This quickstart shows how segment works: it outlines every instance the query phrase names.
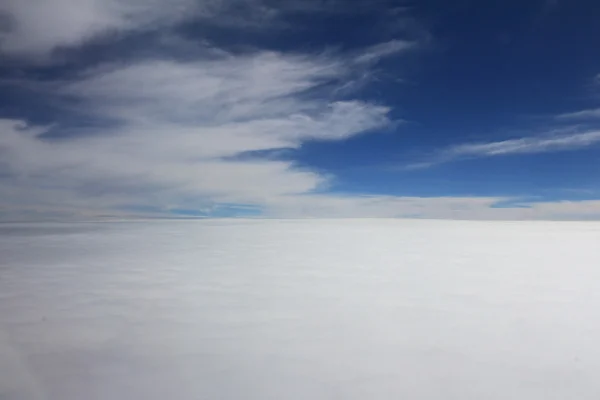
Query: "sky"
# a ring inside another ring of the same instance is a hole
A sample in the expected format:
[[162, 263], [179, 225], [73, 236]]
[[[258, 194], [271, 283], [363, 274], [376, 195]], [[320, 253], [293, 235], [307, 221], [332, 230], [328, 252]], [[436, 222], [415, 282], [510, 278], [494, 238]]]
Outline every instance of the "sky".
[[590, 0], [449, 1], [325, 0], [0, 0], [0, 221], [142, 217], [269, 217], [296, 218], [391, 217], [468, 219], [600, 219], [599, 157], [600, 153], [600, 4]]

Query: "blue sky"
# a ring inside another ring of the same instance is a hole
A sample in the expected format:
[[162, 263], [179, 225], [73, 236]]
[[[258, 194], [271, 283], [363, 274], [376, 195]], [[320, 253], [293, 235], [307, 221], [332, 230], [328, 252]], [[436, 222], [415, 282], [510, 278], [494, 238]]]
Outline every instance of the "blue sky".
[[0, 15], [8, 23], [0, 35], [0, 216], [2, 220], [146, 216], [167, 217], [211, 216], [320, 217], [408, 217], [482, 219], [600, 219], [599, 157], [600, 153], [600, 5], [593, 1], [464, 1], [216, 0], [39, 0], [33, 1], [1, 0]]

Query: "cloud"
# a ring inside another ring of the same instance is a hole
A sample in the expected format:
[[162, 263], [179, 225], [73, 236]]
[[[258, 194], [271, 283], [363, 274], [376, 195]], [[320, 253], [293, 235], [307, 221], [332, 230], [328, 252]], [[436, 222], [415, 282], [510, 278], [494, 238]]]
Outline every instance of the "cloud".
[[[1, 0], [0, 5], [0, 21], [4, 22], [0, 34], [0, 54], [20, 59], [47, 61], [57, 49], [74, 48], [94, 39], [135, 32], [162, 30], [167, 33], [168, 28], [185, 22], [194, 21], [205, 26], [217, 26], [235, 29], [265, 29], [286, 27], [285, 17], [300, 13], [357, 13], [388, 9], [388, 2], [359, 2], [351, 8], [337, 1], [313, 0], [283, 0], [275, 3], [264, 0], [62, 0]], [[408, 45], [399, 41], [392, 41], [379, 47], [374, 47], [372, 57], [376, 57], [377, 52], [395, 52], [399, 50], [393, 48]]]
[[327, 194], [329, 195], [298, 196], [278, 198], [276, 202], [269, 204], [266, 215], [306, 218], [350, 218], [354, 217], [391, 218], [438, 218], [469, 219], [490, 218], [493, 205], [503, 200], [502, 198], [482, 197], [434, 197], [430, 198], [420, 197], [376, 196], [346, 196]]
[[[308, 114], [315, 116], [328, 108], [327, 102], [316, 99], [302, 98], [311, 90], [346, 79], [352, 72], [341, 59], [331, 59], [318, 56], [288, 55], [272, 52], [259, 52], [253, 54], [237, 56], [230, 55], [191, 62], [181, 62], [173, 60], [157, 60], [93, 69], [74, 82], [66, 82], [56, 89], [61, 94], [83, 102], [94, 112], [106, 117], [131, 123], [151, 123], [172, 121], [189, 124], [199, 123], [212, 126], [218, 123], [255, 120], [265, 128], [276, 122], [278, 117], [292, 117], [286, 124], [298, 126]], [[338, 113], [347, 113], [343, 118], [351, 117], [359, 102], [329, 104]], [[325, 136], [333, 133], [321, 131], [312, 135]], [[377, 112], [385, 113], [387, 109], [375, 106]], [[339, 137], [339, 132], [332, 135]]]
[[[365, 196], [346, 197], [329, 195], [323, 196], [296, 196], [272, 206], [268, 211], [272, 216], [290, 216], [302, 218], [350, 218], [354, 217], [389, 218], [417, 218], [481, 220], [600, 220], [600, 200], [568, 201], [520, 201], [516, 199], [497, 197], [429, 197]], [[498, 206], [509, 201], [513, 207]]]
[[358, 63], [372, 63], [378, 61], [383, 58], [391, 56], [412, 49], [416, 46], [415, 42], [399, 40], [392, 40], [387, 42], [375, 45], [362, 52], [354, 61]]
[[600, 118], [600, 107], [595, 109], [588, 109], [575, 112], [566, 113], [558, 115], [556, 118], [560, 120], [577, 120], [592, 119], [596, 119]]
[[5, 205], [41, 206], [54, 210], [61, 207], [88, 210], [104, 210], [131, 206], [199, 208], [220, 203], [263, 205], [279, 197], [310, 193], [325, 188], [330, 177], [300, 167], [291, 161], [238, 156], [254, 152], [297, 148], [309, 140], [340, 140], [386, 126], [389, 122], [387, 107], [358, 100], [337, 101], [312, 93], [322, 87], [343, 81], [351, 72], [343, 58], [303, 55], [285, 55], [280, 53], [260, 52], [238, 55], [223, 54], [200, 60], [184, 61], [160, 59], [129, 64], [98, 66], [72, 79], [51, 82], [52, 95], [77, 102], [79, 113], [112, 122], [96, 129], [88, 128], [70, 137], [52, 138], [48, 127], [28, 126], [25, 121], [0, 120], [0, 151], [2, 155], [0, 193]]
[[0, 12], [6, 24], [0, 35], [0, 51], [9, 55], [25, 57], [45, 57], [58, 48], [78, 45], [98, 35], [109, 33], [151, 28], [168, 24], [203, 13], [209, 13], [215, 7], [214, 2], [199, 2], [192, 0], [176, 0], [167, 2], [158, 0], [4, 0], [0, 4]]
[[[359, 100], [340, 101], [323, 94], [352, 79], [354, 56], [306, 55], [260, 51], [239, 55], [222, 52], [189, 61], [161, 59], [97, 66], [69, 79], [51, 82], [52, 96], [74, 100], [80, 112], [112, 123], [64, 137], [53, 137], [50, 127], [30, 125], [20, 120], [0, 120], [0, 219], [82, 218], [148, 216], [169, 216], [172, 209], [197, 210], [211, 216], [211, 211], [228, 205], [250, 207], [272, 217], [412, 217], [468, 219], [533, 219], [594, 214], [596, 203], [559, 203], [500, 209], [495, 205], [511, 199], [488, 197], [441, 197], [435, 198], [345, 195], [327, 193], [330, 176], [299, 166], [292, 161], [252, 156], [254, 152], [297, 148], [312, 140], [341, 140], [385, 127], [390, 123], [388, 107]], [[446, 157], [482, 156], [554, 150], [588, 145], [600, 140], [599, 132], [525, 139], [456, 146], [444, 152]]]
[[570, 201], [563, 201], [543, 202], [531, 204], [532, 214], [539, 219], [547, 218], [556, 219], [563, 219], [567, 220], [572, 219], [600, 219], [600, 200]]
[[321, 1], [308, 1], [303, 7], [299, 7], [299, 3], [291, 0], [283, 1], [275, 7], [262, 0], [68, 0], [2, 0], [0, 4], [0, 19], [5, 23], [0, 33], [0, 53], [10, 56], [29, 59], [46, 60], [55, 50], [78, 46], [92, 39], [104, 36], [139, 31], [156, 30], [179, 24], [186, 21], [195, 20], [201, 23], [239, 28], [244, 27], [263, 27], [272, 26], [272, 21], [287, 11], [320, 11], [325, 9]]
[[[47, 81], [21, 75], [16, 85], [61, 109], [53, 126], [39, 126], [22, 119], [0, 119], [0, 216], [28, 215], [85, 216], [126, 213], [168, 215], [170, 209], [210, 210], [222, 204], [277, 209], [295, 197], [308, 198], [327, 189], [332, 177], [287, 160], [257, 155], [261, 152], [296, 149], [308, 141], [336, 141], [388, 127], [390, 107], [353, 98], [354, 90], [378, 61], [416, 47], [414, 43], [395, 39], [348, 53], [309, 54], [276, 52], [257, 49], [235, 53], [203, 43], [191, 45], [168, 28], [189, 20], [238, 30], [260, 21], [271, 21], [290, 13], [342, 11], [338, 2], [285, 0], [275, 6], [261, 0], [176, 0], [172, 3], [159, 0], [6, 0], [0, 3], [0, 14], [8, 23], [0, 35], [0, 53], [34, 65], [53, 56], [58, 49], [82, 47], [87, 41], [101, 37], [108, 42], [123, 35], [152, 29], [163, 32], [152, 59], [103, 63], [82, 71], [76, 68]], [[189, 51], [180, 59], [167, 49], [184, 45]], [[70, 123], [66, 126], [60, 116], [63, 111]], [[336, 97], [343, 87], [345, 101]]]
[[554, 137], [531, 137], [516, 139], [486, 143], [464, 144], [455, 146], [448, 150], [448, 154], [455, 157], [466, 156], [490, 156], [516, 154], [538, 153], [558, 151], [575, 149], [589, 146], [595, 144], [600, 141], [600, 131], [590, 131], [582, 133], [572, 134]]
[[442, 150], [435, 156], [432, 159], [421, 162], [408, 165], [405, 169], [420, 169], [465, 158], [480, 157], [489, 157], [522, 154], [530, 154], [573, 150], [588, 147], [596, 144], [600, 142], [600, 131], [593, 130], [584, 132], [521, 138], [501, 141], [478, 143], [470, 143], [455, 145]]

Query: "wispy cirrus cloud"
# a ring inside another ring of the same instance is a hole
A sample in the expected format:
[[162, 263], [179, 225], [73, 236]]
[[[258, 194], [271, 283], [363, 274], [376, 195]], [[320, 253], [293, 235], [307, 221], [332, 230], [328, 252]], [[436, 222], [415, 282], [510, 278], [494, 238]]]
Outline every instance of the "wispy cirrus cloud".
[[[287, 27], [285, 19], [289, 15], [312, 13], [346, 13], [369, 12], [389, 7], [386, 1], [360, 1], [350, 7], [341, 2], [324, 0], [283, 0], [275, 3], [265, 0], [117, 0], [5, 0], [0, 3], [0, 20], [4, 23], [0, 33], [0, 54], [10, 57], [41, 61], [49, 59], [56, 50], [77, 47], [93, 39], [110, 37], [135, 32], [166, 30], [183, 22], [198, 21], [203, 24], [230, 28], [236, 30], [251, 28], [262, 29]], [[401, 45], [393, 42], [374, 47], [371, 57], [376, 53], [397, 51], [391, 47]]]
[[292, 12], [318, 12], [328, 9], [327, 2], [319, 0], [311, 0], [301, 3], [294, 0], [284, 0], [275, 5], [263, 0], [53, 0], [5, 0], [0, 3], [0, 16], [4, 23], [0, 33], [0, 53], [6, 56], [40, 61], [46, 60], [57, 50], [77, 47], [95, 38], [119, 35], [135, 32], [165, 30], [180, 23], [195, 20], [207, 24], [232, 27], [236, 29], [252, 27], [257, 28], [273, 27], [278, 18]]
[[355, 56], [287, 55], [274, 52], [258, 52], [244, 55], [222, 54], [192, 61], [156, 60], [96, 67], [69, 79], [53, 81], [51, 87], [54, 95], [76, 101], [82, 112], [114, 123], [70, 137], [51, 137], [47, 127], [31, 125], [19, 120], [0, 120], [0, 150], [3, 162], [0, 168], [4, 179], [0, 180], [0, 217], [7, 219], [117, 216], [168, 216], [173, 209], [207, 210], [207, 214], [224, 204], [256, 207], [266, 217], [415, 217], [481, 219], [522, 217], [524, 210], [506, 211], [493, 207], [504, 198], [363, 196], [326, 193], [330, 176], [296, 165], [293, 161], [254, 157], [238, 159], [238, 155], [258, 151], [297, 148], [309, 140], [341, 140], [385, 126], [390, 123], [388, 107], [359, 100], [336, 101], [322, 96], [311, 95], [312, 91], [332, 83], [343, 85], [353, 72], [348, 69]]
[[30, 125], [25, 121], [4, 119], [0, 125], [0, 152], [2, 156], [0, 194], [5, 205], [96, 211], [137, 207], [202, 209], [220, 203], [268, 206], [291, 196], [309, 194], [327, 187], [329, 176], [296, 165], [293, 161], [254, 157], [237, 158], [246, 153], [298, 148], [308, 140], [341, 140], [384, 127], [390, 123], [388, 107], [356, 99], [336, 100], [315, 92], [324, 87], [340, 85], [352, 77], [353, 56], [292, 55], [269, 51], [235, 55], [226, 52], [191, 60], [160, 59], [98, 66], [72, 77], [49, 82], [50, 96], [76, 103], [79, 115], [88, 115], [108, 123], [96, 128], [85, 126], [83, 131], [66, 137], [53, 137], [48, 127]]
[[399, 40], [392, 40], [387, 42], [375, 45], [368, 48], [363, 51], [353, 60], [358, 63], [371, 63], [376, 62], [385, 57], [388, 57], [408, 50], [413, 49], [417, 46], [417, 43], [409, 41]]
[[579, 149], [594, 145], [600, 143], [600, 130], [590, 130], [585, 132], [561, 134], [554, 134], [498, 141], [474, 143], [467, 143], [455, 145], [441, 150], [431, 159], [421, 162], [408, 165], [406, 169], [420, 169], [467, 158], [491, 157], [524, 154], [529, 154], [564, 151]]
[[474, 156], [493, 156], [515, 154], [537, 153], [559, 151], [575, 149], [589, 146], [600, 142], [600, 131], [590, 131], [586, 132], [558, 136], [540, 137], [528, 137], [495, 142], [466, 144], [458, 145], [453, 147], [448, 150], [448, 154], [456, 157], [473, 155]]
[[581, 120], [600, 119], [600, 108], [594, 108], [592, 109], [588, 109], [572, 112], [560, 114], [556, 116], [556, 119], [561, 120]]
[[143, 29], [153, 29], [179, 21], [203, 13], [211, 13], [219, 2], [199, 2], [192, 0], [177, 0], [170, 2], [155, 0], [34, 0], [27, 1], [15, 0], [5, 0], [0, 3], [0, 13], [6, 23], [0, 34], [0, 51], [6, 55], [31, 58], [44, 58], [58, 48], [76, 46], [99, 35]]
[[[261, 157], [257, 153], [298, 148], [309, 140], [336, 141], [388, 127], [390, 107], [354, 97], [352, 90], [346, 90], [343, 100], [336, 97], [340, 87], [350, 88], [380, 60], [415, 48], [414, 42], [391, 40], [343, 53], [300, 53], [251, 48], [239, 53], [206, 44], [193, 45], [183, 58], [164, 51], [170, 44], [162, 42], [150, 58], [101, 62], [83, 70], [75, 69], [50, 79], [22, 76], [16, 85], [38, 94], [41, 102], [70, 105], [65, 111], [71, 124], [65, 127], [60, 118], [50, 127], [30, 123], [26, 117], [0, 119], [0, 207], [4, 216], [20, 210], [29, 215], [90, 215], [119, 214], [131, 210], [154, 210], [159, 214], [174, 209], [210, 210], [222, 204], [292, 212], [282, 204], [313, 204], [317, 200], [331, 203], [327, 196], [312, 197], [326, 189], [332, 177], [283, 158]], [[249, 20], [276, 19], [287, 13], [329, 12], [340, 7], [337, 2], [287, 0], [275, 6], [261, 0], [217, 0], [206, 2], [179, 0], [174, 2], [135, 0], [58, 0], [25, 2], [8, 0], [0, 5], [0, 11], [9, 23], [0, 36], [0, 53], [34, 64], [63, 48], [76, 48], [97, 37], [116, 38], [133, 32], [159, 30], [191, 20], [243, 30]], [[356, 207], [354, 212], [371, 214], [365, 207]], [[247, 10], [243, 21], [236, 19], [241, 10]], [[179, 44], [181, 39], [171, 31], [171, 37]]]

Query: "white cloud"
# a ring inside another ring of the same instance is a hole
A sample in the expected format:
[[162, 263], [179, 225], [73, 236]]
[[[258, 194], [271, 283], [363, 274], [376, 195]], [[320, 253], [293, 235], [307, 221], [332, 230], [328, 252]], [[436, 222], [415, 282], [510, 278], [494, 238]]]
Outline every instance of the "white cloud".
[[438, 155], [429, 160], [408, 165], [406, 169], [416, 169], [425, 168], [467, 157], [487, 157], [520, 154], [528, 154], [574, 150], [594, 145], [600, 142], [600, 131], [593, 130], [584, 132], [521, 138], [501, 141], [478, 143], [471, 143], [461, 144], [449, 147], [440, 151]]
[[[394, 40], [346, 56], [289, 54], [258, 50], [243, 54], [231, 54], [221, 49], [194, 48], [194, 54], [185, 61], [167, 58], [120, 64], [104, 64], [60, 81], [26, 82], [28, 86], [52, 93], [57, 103], [67, 99], [76, 106], [76, 115], [87, 115], [108, 123], [102, 128], [69, 128], [72, 136], [59, 139], [46, 137], [50, 129], [42, 126], [28, 126], [25, 120], [0, 120], [0, 151], [2, 155], [0, 188], [2, 215], [12, 215], [19, 210], [32, 215], [95, 215], [107, 212], [117, 214], [125, 207], [166, 210], [179, 207], [202, 209], [221, 203], [269, 207], [297, 196], [308, 196], [327, 187], [330, 176], [300, 167], [291, 161], [246, 156], [248, 152], [296, 149], [309, 140], [341, 140], [389, 125], [389, 107], [359, 100], [334, 100], [338, 89], [352, 87], [357, 76], [368, 75], [367, 68], [380, 59], [414, 47], [412, 43]], [[332, 6], [322, 2], [283, 2], [274, 9], [259, 0], [216, 0], [212, 1], [178, 0], [174, 2], [135, 0], [34, 0], [27, 2], [7, 0], [0, 4], [0, 11], [10, 24], [0, 37], [0, 52], [10, 56], [44, 59], [60, 48], [78, 46], [99, 35], [165, 27], [188, 18], [212, 18], [211, 23], [236, 23], [239, 10], [252, 10], [242, 19], [248, 21], [277, 17], [278, 12], [332, 11]]]
[[600, 107], [595, 109], [589, 109], [573, 112], [561, 114], [556, 117], [557, 119], [568, 120], [591, 119], [596, 119], [600, 118]]
[[569, 219], [600, 219], [600, 200], [571, 201], [565, 200], [563, 201], [540, 202], [531, 205], [532, 213], [536, 218]]
[[[47, 60], [56, 49], [76, 47], [92, 39], [108, 35], [165, 28], [189, 20], [195, 20], [199, 23], [234, 28], [256, 28], [260, 29], [286, 26], [282, 17], [291, 13], [322, 12], [357, 12], [368, 4], [368, 9], [385, 8], [383, 4], [373, 4], [369, 1], [351, 8], [342, 3], [316, 0], [285, 0], [274, 3], [262, 0], [65, 0], [1, 0], [0, 5], [0, 20], [5, 23], [0, 32], [0, 54], [27, 59]], [[385, 44], [373, 47], [371, 52], [365, 55], [365, 61], [370, 58], [389, 55], [408, 47], [410, 43], [399, 41], [391, 41]]]
[[[330, 195], [314, 196], [295, 196], [284, 199], [277, 199], [277, 204], [271, 204], [267, 215], [306, 218], [346, 218], [359, 217], [382, 218], [422, 218], [478, 220], [579, 220], [600, 219], [600, 200], [519, 202], [515, 199], [496, 197], [429, 197], [363, 196], [346, 197]], [[496, 206], [507, 201], [514, 202], [514, 206]]]
[[326, 83], [342, 79], [348, 73], [342, 60], [328, 59], [318, 56], [288, 56], [268, 51], [249, 55], [235, 56], [227, 55], [201, 61], [183, 62], [165, 60], [96, 68], [71, 81], [53, 83], [53, 90], [61, 96], [68, 96], [80, 103], [81, 111], [115, 121], [116, 126], [61, 139], [44, 139], [45, 127], [26, 127], [22, 121], [2, 120], [0, 140], [4, 174], [11, 178], [2, 180], [0, 190], [5, 204], [55, 207], [103, 209], [129, 205], [166, 207], [181, 206], [196, 208], [221, 202], [263, 205], [275, 198], [311, 192], [325, 187], [329, 177], [296, 167], [293, 162], [264, 159], [239, 160], [236, 156], [253, 151], [298, 148], [305, 140], [339, 140], [387, 125], [388, 107], [359, 101], [327, 101], [311, 95], [311, 91]]
[[382, 58], [391, 56], [414, 48], [416, 44], [414, 42], [399, 40], [392, 40], [387, 42], [375, 45], [367, 49], [358, 56], [355, 61], [358, 63], [370, 63], [378, 61]]
[[180, 122], [208, 121], [212, 123], [252, 119], [259, 115], [261, 120], [267, 117], [288, 116], [290, 112], [314, 111], [325, 105], [318, 102], [302, 101], [293, 96], [343, 77], [348, 72], [340, 61], [308, 56], [288, 56], [271, 52], [261, 52], [256, 54], [240, 56], [228, 56], [192, 62], [184, 62], [160, 60], [94, 69], [77, 81], [65, 83], [59, 90], [64, 94], [86, 102], [95, 112], [121, 120], [143, 122], [147, 119], [174, 120]]
[[[300, 168], [291, 161], [237, 157], [251, 151], [299, 148], [306, 140], [340, 140], [389, 124], [387, 107], [355, 100], [340, 102], [313, 95], [314, 90], [333, 83], [342, 85], [351, 72], [343, 58], [259, 52], [240, 56], [226, 55], [188, 62], [160, 60], [95, 68], [72, 80], [54, 83], [52, 88], [59, 95], [77, 100], [81, 110], [115, 122], [115, 126], [60, 139], [43, 138], [47, 127], [27, 126], [24, 121], [0, 120], [0, 172], [4, 177], [0, 182], [0, 214], [2, 219], [78, 216], [123, 215], [131, 205], [142, 210], [133, 214], [167, 215], [171, 208], [205, 210], [220, 204], [247, 205], [263, 210], [268, 217], [416, 217], [470, 219], [528, 219], [588, 216], [595, 213], [600, 203], [537, 203], [525, 208], [495, 208], [495, 204], [508, 199], [501, 198], [442, 197], [432, 198], [381, 196], [346, 196], [323, 193], [331, 178], [318, 172]], [[585, 146], [600, 141], [599, 131], [554, 137], [527, 138], [498, 142], [456, 146], [446, 151], [446, 157], [481, 156], [547, 151]]]
[[192, 0], [176, 0], [167, 2], [159, 0], [4, 0], [0, 4], [0, 13], [6, 22], [6, 27], [0, 34], [0, 50], [6, 54], [31, 57], [46, 57], [54, 50], [61, 47], [75, 46], [100, 34], [140, 29], [168, 24], [204, 12], [209, 12], [216, 2], [199, 2]]
[[590, 132], [579, 133], [553, 137], [531, 137], [486, 143], [464, 144], [450, 148], [447, 154], [458, 157], [463, 156], [489, 156], [530, 153], [537, 153], [557, 151], [575, 149], [592, 145], [600, 141], [600, 131], [588, 131]]
[[324, 218], [349, 218], [357, 216], [379, 218], [377, 217], [403, 218], [410, 217], [472, 219], [490, 217], [490, 206], [504, 199], [488, 197], [435, 197], [431, 198], [417, 197], [375, 196], [347, 196], [325, 195], [315, 195], [311, 196], [297, 196], [275, 199], [276, 201], [269, 205], [268, 214], [275, 216], [282, 216]]
[[352, 220], [348, 221], [217, 221], [174, 223], [8, 225], [1, 227], [0, 396], [3, 400], [162, 399], [219, 399], [269, 400], [382, 399], [561, 399], [596, 400], [600, 293], [598, 289], [598, 225], [581, 223], [486, 223]]

